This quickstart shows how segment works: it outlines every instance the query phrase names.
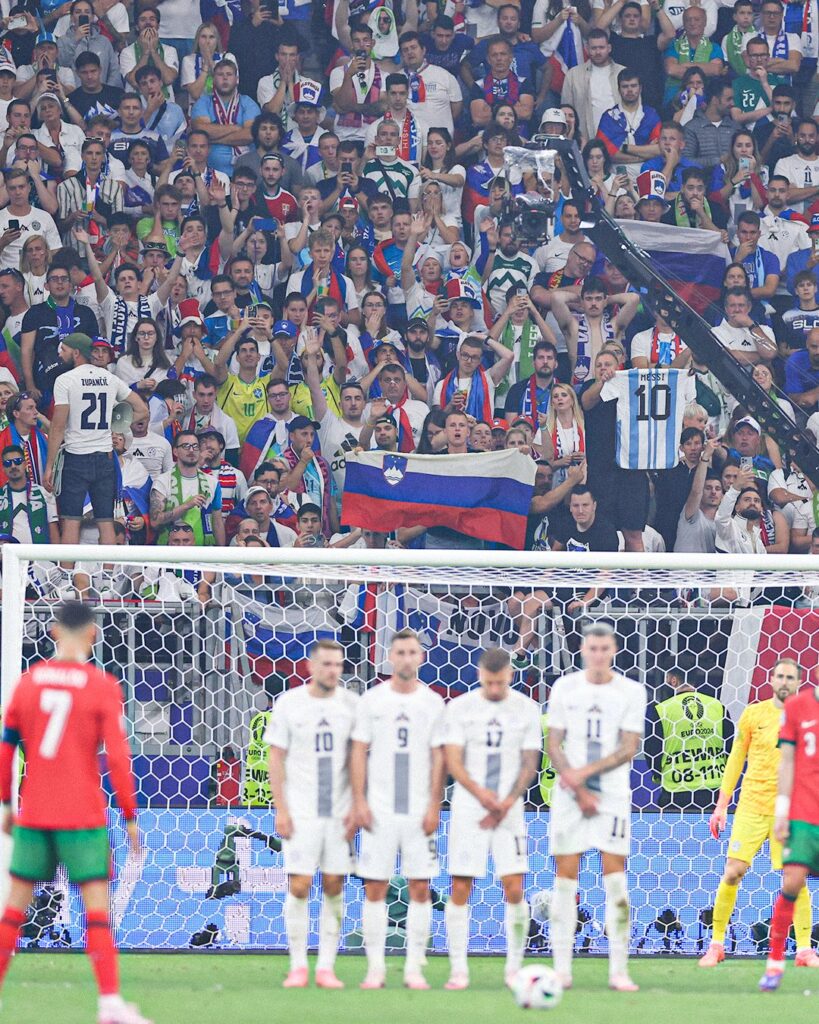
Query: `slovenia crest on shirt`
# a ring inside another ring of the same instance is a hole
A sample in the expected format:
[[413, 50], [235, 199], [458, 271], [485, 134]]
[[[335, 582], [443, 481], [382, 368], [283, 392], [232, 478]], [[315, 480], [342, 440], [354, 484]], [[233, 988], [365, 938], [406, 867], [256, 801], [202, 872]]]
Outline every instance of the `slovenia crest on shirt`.
[[386, 454], [383, 459], [382, 470], [384, 477], [389, 484], [394, 486], [401, 482], [405, 475], [408, 461], [406, 457], [390, 454]]

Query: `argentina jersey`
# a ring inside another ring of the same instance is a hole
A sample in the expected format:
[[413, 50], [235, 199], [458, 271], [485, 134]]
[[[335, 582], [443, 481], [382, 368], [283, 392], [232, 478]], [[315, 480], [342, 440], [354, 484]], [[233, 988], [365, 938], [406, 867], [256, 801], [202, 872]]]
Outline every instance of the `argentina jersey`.
[[602, 388], [601, 401], [617, 400], [615, 455], [617, 463], [622, 469], [637, 470], [663, 470], [673, 468], [679, 460], [679, 443], [685, 406], [695, 398], [696, 390], [695, 378], [689, 375], [688, 369], [633, 369], [617, 372]]

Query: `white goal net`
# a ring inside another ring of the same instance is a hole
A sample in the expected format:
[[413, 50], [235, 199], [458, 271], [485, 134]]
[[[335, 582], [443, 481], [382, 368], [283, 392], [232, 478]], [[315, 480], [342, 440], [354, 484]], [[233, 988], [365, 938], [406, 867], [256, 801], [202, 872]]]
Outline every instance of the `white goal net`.
[[[783, 556], [745, 560], [741, 557], [441, 552], [235, 548], [63, 548], [3, 546], [2, 689], [4, 704], [21, 670], [53, 652], [49, 629], [56, 601], [77, 595], [93, 603], [100, 629], [94, 659], [122, 680], [144, 839], [142, 858], [130, 860], [118, 812], [110, 815], [114, 860], [112, 891], [117, 939], [123, 948], [173, 950], [212, 940], [225, 949], [285, 949], [283, 902], [286, 884], [266, 776], [262, 731], [276, 695], [305, 681], [309, 648], [322, 636], [339, 640], [345, 649], [345, 684], [359, 693], [388, 674], [387, 649], [392, 632], [407, 625], [417, 630], [426, 654], [422, 680], [450, 700], [476, 686], [478, 657], [487, 646], [502, 646], [514, 654], [515, 686], [544, 705], [555, 677], [576, 667], [583, 623], [602, 617], [613, 624], [620, 642], [616, 668], [646, 685], [650, 707], [645, 744], [633, 766], [633, 849], [628, 869], [633, 908], [632, 952], [696, 954], [708, 946], [711, 907], [728, 848], [728, 831], [715, 841], [707, 828], [734, 729], [745, 706], [771, 696], [769, 675], [778, 657], [795, 658], [811, 683], [819, 682], [819, 558]], [[778, 883], [765, 846], [743, 881], [726, 943], [729, 951], [750, 955], [767, 949], [768, 922]], [[39, 885], [22, 943], [45, 947], [81, 940], [81, 921], [77, 896], [60, 875]], [[547, 845], [552, 774], [547, 763], [527, 797], [530, 871], [525, 886], [531, 904], [553, 881]], [[475, 888], [469, 951], [489, 954], [504, 950], [501, 890], [487, 877]], [[602, 888], [594, 856], [581, 866], [578, 951], [605, 952]], [[342, 949], [360, 947], [362, 883], [354, 876], [347, 883]], [[390, 945], [402, 946], [406, 890], [397, 876], [390, 891]], [[435, 879], [434, 950], [446, 949], [442, 908], [450, 885], [446, 873]], [[549, 953], [548, 924], [532, 920], [528, 953]], [[439, 839], [442, 869], [446, 869], [448, 813], [445, 805]], [[312, 942], [317, 942], [318, 902], [312, 907]], [[73, 570], [57, 568], [70, 555]]]

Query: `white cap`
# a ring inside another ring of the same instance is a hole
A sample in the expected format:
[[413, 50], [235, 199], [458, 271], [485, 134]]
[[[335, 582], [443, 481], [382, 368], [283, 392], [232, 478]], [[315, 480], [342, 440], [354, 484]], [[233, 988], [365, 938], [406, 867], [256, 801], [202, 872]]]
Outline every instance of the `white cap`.
[[540, 122], [540, 126], [548, 122], [551, 123], [558, 123], [568, 127], [568, 121], [565, 112], [560, 108], [547, 108], [542, 115]]
[[734, 426], [734, 430], [738, 429], [741, 426], [747, 426], [754, 430], [759, 434], [762, 433], [760, 424], [757, 420], [750, 416], [745, 416], [737, 421]]

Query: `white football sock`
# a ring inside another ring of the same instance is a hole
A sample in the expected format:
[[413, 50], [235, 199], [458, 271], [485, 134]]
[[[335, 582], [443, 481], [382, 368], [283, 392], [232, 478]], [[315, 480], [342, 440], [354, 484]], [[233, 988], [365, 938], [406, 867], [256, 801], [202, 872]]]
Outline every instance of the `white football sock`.
[[451, 974], [456, 975], [468, 975], [467, 957], [470, 913], [469, 904], [457, 905], [449, 899], [445, 908], [445, 918]]
[[362, 914], [362, 933], [368, 965], [368, 973], [385, 974], [385, 949], [388, 919], [386, 900], [372, 901], [365, 899]]
[[307, 943], [309, 923], [309, 909], [308, 900], [295, 897], [292, 893], [288, 893], [285, 900], [284, 912], [290, 958], [290, 971], [307, 967]]
[[419, 973], [423, 968], [430, 933], [432, 916], [432, 902], [428, 900], [424, 902], [410, 901], [408, 907], [406, 922], [406, 950], [405, 975], [411, 975]]
[[573, 950], [577, 921], [577, 905], [576, 900], [578, 885], [577, 880], [556, 877], [550, 907], [550, 933], [554, 968], [560, 975], [571, 976]]
[[505, 968], [506, 972], [518, 971], [522, 965], [530, 920], [529, 907], [526, 900], [516, 903], [505, 903], [504, 917], [506, 942], [507, 948]]
[[605, 915], [605, 923], [609, 946], [609, 972], [610, 978], [626, 975], [628, 970], [628, 949], [630, 933], [630, 908], [626, 883], [626, 876], [622, 871], [603, 876], [603, 880], [606, 898]]
[[319, 936], [317, 970], [333, 970], [339, 942], [343, 912], [343, 899], [341, 894], [331, 896], [324, 892], [320, 915], [319, 926]]

